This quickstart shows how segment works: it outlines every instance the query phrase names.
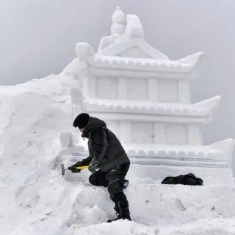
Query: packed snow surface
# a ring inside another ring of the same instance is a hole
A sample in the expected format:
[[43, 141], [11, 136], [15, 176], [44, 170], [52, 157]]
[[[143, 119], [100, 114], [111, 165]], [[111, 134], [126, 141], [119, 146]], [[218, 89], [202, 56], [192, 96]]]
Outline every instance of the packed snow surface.
[[[67, 73], [56, 76], [52, 75], [46, 78], [32, 81], [14, 86], [0, 87], [0, 215], [0, 235], [7, 235], [111, 235], [146, 235], [235, 235], [235, 186], [220, 184], [213, 184], [213, 175], [197, 175], [205, 180], [205, 186], [161, 185], [164, 174], [158, 177], [153, 172], [159, 168], [150, 167], [148, 172], [143, 172], [141, 166], [133, 164], [127, 176], [130, 182], [126, 192], [130, 205], [131, 216], [133, 221], [119, 221], [109, 224], [104, 221], [114, 216], [113, 205], [105, 188], [91, 186], [88, 181], [89, 172], [85, 170], [78, 174], [73, 174], [68, 171], [62, 177], [60, 166], [62, 162], [66, 166], [74, 163], [76, 157], [61, 153], [61, 145], [59, 139], [60, 131], [70, 131], [75, 137], [79, 134], [72, 128], [72, 122], [75, 115], [72, 104], [71, 95], [71, 88], [79, 88], [79, 82]], [[78, 141], [74, 138], [74, 142]]]

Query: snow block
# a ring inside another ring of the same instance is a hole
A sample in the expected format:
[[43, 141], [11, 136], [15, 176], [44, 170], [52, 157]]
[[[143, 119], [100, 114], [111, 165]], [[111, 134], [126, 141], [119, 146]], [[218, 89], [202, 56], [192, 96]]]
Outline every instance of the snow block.
[[61, 146], [65, 148], [66, 146], [67, 148], [72, 146], [73, 144], [72, 137], [71, 139], [71, 134], [69, 132], [63, 131], [64, 132], [60, 132], [60, 140]]

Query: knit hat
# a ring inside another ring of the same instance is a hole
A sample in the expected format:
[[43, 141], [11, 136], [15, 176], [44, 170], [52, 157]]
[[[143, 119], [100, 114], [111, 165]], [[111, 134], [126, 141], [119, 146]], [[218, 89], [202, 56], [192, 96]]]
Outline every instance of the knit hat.
[[78, 115], [75, 119], [73, 123], [74, 128], [75, 127], [79, 127], [80, 129], [84, 128], [87, 124], [89, 120], [90, 117], [89, 114], [85, 113], [82, 113]]

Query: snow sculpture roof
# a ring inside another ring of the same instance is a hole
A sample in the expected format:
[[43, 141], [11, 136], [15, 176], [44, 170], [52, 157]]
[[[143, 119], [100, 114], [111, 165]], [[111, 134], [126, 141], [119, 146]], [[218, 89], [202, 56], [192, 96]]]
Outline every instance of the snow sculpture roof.
[[137, 48], [141, 51], [144, 52], [146, 60], [147, 59], [165, 60], [169, 60], [169, 58], [165, 55], [156, 49], [151, 46], [143, 39], [139, 38], [134, 38], [136, 39], [121, 40], [120, 38], [119, 42], [114, 45], [108, 47], [97, 53], [99, 55], [111, 56], [116, 57], [120, 56], [123, 52], [130, 50], [132, 48]]
[[[209, 161], [216, 161], [216, 164], [227, 165], [227, 163], [222, 161], [226, 159], [226, 157], [221, 149], [216, 147], [212, 148], [211, 145], [191, 145], [193, 146], [185, 145], [171, 145], [157, 144], [159, 145], [153, 144], [138, 144], [138, 147], [131, 144], [126, 144], [124, 149], [127, 149], [129, 155], [136, 157], [136, 160], [141, 159], [142, 162], [147, 161], [147, 158], [139, 158], [145, 156], [149, 156], [149, 157], [158, 155], [158, 158], [152, 158], [152, 161], [156, 160], [159, 161], [160, 159], [174, 162], [175, 161], [182, 159], [188, 164], [190, 161], [191, 163], [195, 160], [197, 160], [197, 164], [200, 164], [200, 160], [203, 160], [203, 162], [209, 164], [213, 163]], [[224, 140], [227, 141], [229, 140]]]
[[149, 71], [170, 72], [188, 72], [192, 70], [195, 65], [201, 54], [202, 53], [197, 53], [192, 55], [191, 55], [190, 59], [193, 58], [194, 60], [193, 62], [184, 58], [184, 62], [178, 61], [172, 61], [164, 59], [150, 59], [142, 58], [140, 59], [136, 58], [118, 57], [101, 55], [97, 55], [90, 57], [87, 58], [87, 63], [94, 67], [105, 68], [126, 69], [142, 70]]
[[91, 112], [99, 111], [106, 112], [111, 112], [130, 113], [153, 114], [160, 114], [182, 116], [192, 116], [205, 117], [209, 115], [211, 110], [197, 105], [189, 104], [162, 103], [158, 102], [144, 101], [136, 101], [132, 100], [130, 103], [130, 100], [113, 100], [91, 99], [87, 99], [83, 101], [84, 108], [85, 108]]
[[221, 100], [221, 97], [220, 96], [216, 96], [211, 98], [210, 99], [204, 100], [195, 104], [195, 106], [197, 106], [199, 108], [203, 108], [208, 110], [212, 110], [218, 105]]
[[144, 32], [143, 27], [138, 17], [139, 16], [133, 15], [127, 15], [127, 24], [124, 36], [128, 38], [144, 38]]
[[[196, 64], [202, 53], [200, 52], [175, 61], [170, 60], [167, 56], [151, 46], [144, 40], [144, 32], [142, 24], [137, 15], [127, 15], [125, 18], [125, 15], [118, 6], [112, 17], [113, 23], [111, 29], [111, 35], [103, 37], [100, 42], [97, 54], [94, 53], [92, 48], [90, 45], [83, 43], [78, 43], [76, 50], [77, 56], [87, 62], [91, 67], [101, 68], [139, 70], [166, 72], [177, 72], [186, 73], [191, 71]], [[135, 56], [130, 54], [135, 53]]]

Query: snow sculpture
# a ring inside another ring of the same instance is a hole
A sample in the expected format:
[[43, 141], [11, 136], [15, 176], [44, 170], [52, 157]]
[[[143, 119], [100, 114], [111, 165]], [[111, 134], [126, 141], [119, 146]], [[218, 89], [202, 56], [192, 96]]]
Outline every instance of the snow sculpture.
[[132, 156], [132, 161], [144, 164], [158, 164], [217, 167], [228, 168], [228, 164], [231, 160], [235, 140], [229, 139], [210, 145], [202, 145], [201, 125], [210, 121], [212, 112], [221, 99], [219, 96], [194, 104], [190, 100], [190, 82], [196, 75], [196, 65], [202, 53], [197, 53], [176, 61], [172, 61], [165, 55], [148, 44], [144, 38], [144, 31], [139, 18], [135, 15], [125, 15], [118, 6], [112, 17], [113, 23], [110, 36], [102, 38], [96, 55], [90, 45], [83, 43], [77, 43], [76, 52], [80, 62], [85, 63], [81, 77], [81, 91], [84, 97], [81, 102], [82, 111], [105, 120], [109, 128], [114, 131], [121, 140], [130, 156]]
[[113, 24], [111, 28], [111, 32], [112, 34], [116, 34], [116, 36], [119, 36], [124, 33], [125, 29], [126, 20], [125, 17], [124, 13], [121, 11], [120, 7], [117, 7], [117, 8], [112, 17]]
[[60, 140], [62, 147], [66, 148], [70, 148], [68, 147], [73, 146], [73, 141], [71, 136], [69, 132], [66, 132], [64, 131], [60, 133]]

